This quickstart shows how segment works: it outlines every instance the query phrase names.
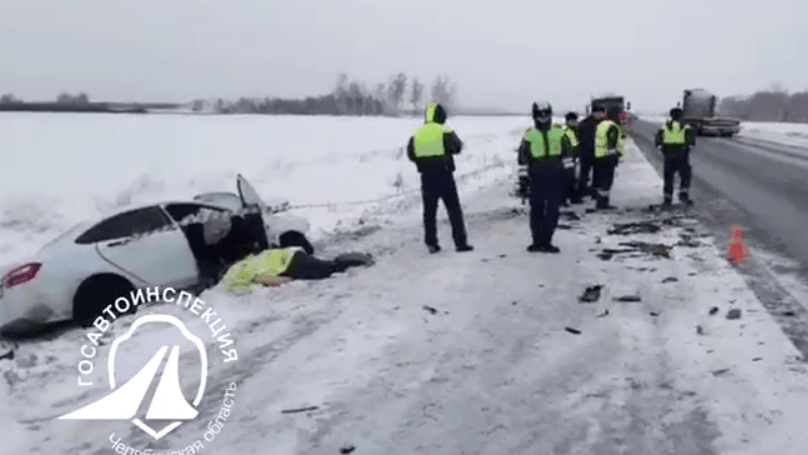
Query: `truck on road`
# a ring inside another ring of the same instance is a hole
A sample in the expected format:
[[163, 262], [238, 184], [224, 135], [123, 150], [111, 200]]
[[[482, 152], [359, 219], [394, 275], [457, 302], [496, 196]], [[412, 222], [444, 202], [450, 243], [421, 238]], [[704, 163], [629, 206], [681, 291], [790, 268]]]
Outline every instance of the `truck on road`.
[[690, 125], [696, 135], [732, 137], [740, 131], [740, 121], [732, 118], [716, 116], [716, 111], [717, 97], [704, 89], [688, 89], [684, 91], [682, 104], [683, 116], [683, 123]]

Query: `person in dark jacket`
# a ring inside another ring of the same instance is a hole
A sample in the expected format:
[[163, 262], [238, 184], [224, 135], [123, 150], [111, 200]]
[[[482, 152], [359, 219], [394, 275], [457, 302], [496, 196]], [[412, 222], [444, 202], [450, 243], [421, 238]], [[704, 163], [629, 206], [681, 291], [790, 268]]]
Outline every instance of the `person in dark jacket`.
[[690, 150], [695, 144], [695, 135], [689, 126], [682, 124], [681, 120], [683, 115], [682, 109], [677, 107], [670, 110], [670, 118], [656, 134], [655, 143], [656, 147], [663, 153], [664, 159], [663, 173], [664, 177], [663, 194], [663, 208], [669, 208], [672, 204], [674, 184], [674, 179], [677, 173], [680, 179], [679, 192], [679, 201], [687, 205], [692, 205], [692, 200], [689, 195], [689, 189], [691, 181], [691, 166], [689, 160]]
[[599, 120], [593, 115], [589, 115], [584, 120], [579, 123], [577, 127], [579, 142], [578, 152], [579, 170], [576, 192], [572, 202], [577, 204], [582, 203], [585, 196], [589, 196], [594, 197], [594, 191], [589, 179], [593, 172], [594, 156], [595, 133]]
[[569, 139], [571, 148], [571, 156], [564, 159], [564, 164], [567, 181], [566, 189], [562, 206], [566, 207], [576, 199], [576, 188], [577, 184], [576, 171], [579, 165], [578, 158], [578, 152], [580, 143], [577, 126], [578, 120], [578, 115], [574, 112], [568, 112], [565, 116], [565, 122], [564, 129]]
[[445, 125], [447, 115], [444, 108], [439, 104], [431, 104], [426, 108], [425, 122], [412, 136], [407, 145], [407, 156], [415, 163], [421, 178], [421, 188], [423, 204], [423, 220], [425, 235], [424, 240], [430, 253], [436, 253], [441, 250], [437, 236], [436, 214], [439, 200], [443, 200], [451, 225], [453, 238], [457, 252], [464, 252], [474, 250], [468, 243], [463, 214], [453, 174], [455, 168], [453, 156], [461, 153], [463, 144], [455, 132]]
[[552, 106], [548, 103], [533, 103], [532, 112], [534, 126], [525, 132], [518, 150], [520, 164], [528, 164], [530, 200], [530, 223], [532, 242], [526, 249], [530, 252], [558, 253], [560, 249], [552, 244], [552, 239], [558, 223], [560, 205], [567, 189], [567, 175], [564, 168], [564, 160], [571, 158], [571, 140], [562, 126], [552, 124]]

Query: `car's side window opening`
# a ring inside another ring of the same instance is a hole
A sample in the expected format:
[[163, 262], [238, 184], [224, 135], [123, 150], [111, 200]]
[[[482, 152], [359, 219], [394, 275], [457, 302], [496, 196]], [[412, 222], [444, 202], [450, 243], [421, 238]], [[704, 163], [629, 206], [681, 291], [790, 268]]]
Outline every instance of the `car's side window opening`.
[[170, 225], [170, 220], [158, 206], [151, 206], [118, 214], [102, 221], [92, 227], [79, 236], [76, 240], [76, 244], [89, 244], [111, 240], [119, 239], [162, 229]]

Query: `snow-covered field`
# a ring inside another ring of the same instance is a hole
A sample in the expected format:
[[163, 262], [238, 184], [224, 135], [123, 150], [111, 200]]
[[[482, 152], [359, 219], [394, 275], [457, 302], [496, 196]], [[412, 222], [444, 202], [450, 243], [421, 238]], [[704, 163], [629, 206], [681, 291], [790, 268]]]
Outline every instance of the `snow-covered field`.
[[[468, 144], [458, 163], [459, 176], [483, 168], [459, 184], [474, 253], [428, 255], [422, 244], [418, 195], [366, 207], [336, 206], [331, 210], [308, 210], [328, 254], [348, 250], [372, 251], [378, 259], [376, 266], [319, 282], [299, 282], [234, 298], [214, 288], [201, 297], [225, 319], [240, 356], [234, 367], [213, 356], [201, 417], [149, 447], [156, 453], [184, 448], [201, 436], [222, 405], [221, 394], [230, 382], [238, 383], [232, 413], [213, 442], [204, 442], [204, 454], [334, 454], [345, 443], [355, 444], [357, 454], [630, 453], [803, 454], [808, 438], [802, 428], [808, 403], [805, 368], [795, 361], [797, 352], [739, 276], [716, 253], [716, 247], [694, 220], [672, 216], [666, 224], [639, 209], [659, 199], [660, 179], [634, 145], [618, 172], [613, 203], [633, 209], [614, 214], [566, 215], [554, 241], [563, 249], [559, 256], [527, 255], [528, 221], [517, 200], [507, 195], [513, 180], [514, 147], [527, 123], [525, 118], [456, 118], [450, 122]], [[0, 152], [21, 155], [20, 169], [2, 169], [4, 223], [0, 239], [9, 257], [25, 253], [80, 216], [92, 216], [126, 201], [233, 188], [235, 174], [242, 171], [263, 194], [286, 196], [295, 204], [366, 199], [417, 187], [417, 175], [400, 149], [419, 120], [258, 117], [210, 117], [24, 116], [8, 122], [23, 125], [0, 132]], [[113, 454], [110, 432], [141, 451], [151, 439], [130, 424], [51, 420], [97, 398], [106, 389], [104, 367], [88, 375], [96, 385], [80, 390], [75, 381], [86, 332], [72, 331], [55, 340], [20, 345], [13, 360], [0, 360], [0, 454]], [[635, 251], [601, 260], [595, 254], [629, 241], [669, 245], [671, 258]], [[659, 233], [621, 235], [608, 232], [617, 222], [649, 221], [662, 227]], [[174, 304], [143, 308], [141, 313], [174, 313], [195, 330], [202, 322]], [[599, 300], [585, 305], [577, 301], [586, 286], [605, 284]], [[105, 344], [127, 329], [123, 319], [102, 339]], [[728, 320], [723, 315], [731, 308], [743, 310], [741, 320]], [[134, 355], [154, 352], [133, 344], [123, 352]], [[307, 413], [282, 414], [283, 409], [317, 406]], [[347, 235], [361, 220], [366, 234]], [[39, 176], [44, 160], [58, 169]], [[448, 225], [438, 227], [448, 247]], [[634, 293], [641, 301], [613, 300]], [[151, 341], [162, 341], [166, 332], [153, 332]]]

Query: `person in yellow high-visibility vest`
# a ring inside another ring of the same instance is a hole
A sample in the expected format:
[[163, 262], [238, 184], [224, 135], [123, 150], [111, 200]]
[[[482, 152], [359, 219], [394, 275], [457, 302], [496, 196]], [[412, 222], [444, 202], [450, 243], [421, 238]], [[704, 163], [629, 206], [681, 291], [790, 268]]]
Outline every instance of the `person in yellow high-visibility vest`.
[[439, 104], [431, 104], [426, 107], [425, 123], [419, 127], [410, 139], [407, 145], [408, 158], [415, 163], [421, 178], [421, 187], [423, 206], [424, 241], [430, 253], [438, 253], [441, 249], [438, 241], [436, 219], [438, 203], [442, 199], [451, 224], [453, 238], [457, 252], [473, 251], [473, 247], [468, 243], [463, 214], [453, 174], [455, 170], [453, 155], [459, 155], [464, 145], [455, 132], [445, 124], [447, 117], [444, 107]]
[[231, 266], [221, 279], [226, 290], [234, 292], [247, 290], [255, 285], [276, 286], [295, 279], [310, 280], [323, 279], [354, 266], [374, 264], [371, 256], [363, 253], [349, 253], [337, 256], [332, 260], [323, 260], [307, 254], [301, 247], [287, 247], [285, 248], [272, 248], [250, 255]]
[[594, 175], [596, 194], [596, 209], [600, 210], [615, 209], [610, 203], [610, 192], [614, 181], [615, 169], [625, 152], [625, 146], [622, 128], [614, 121], [608, 118], [605, 107], [596, 105], [593, 109], [593, 113], [599, 121], [595, 131], [594, 164]]
[[663, 193], [663, 203], [662, 208], [670, 208], [672, 204], [675, 177], [677, 173], [680, 179], [679, 192], [679, 199], [683, 204], [692, 205], [693, 201], [689, 194], [689, 189], [691, 181], [691, 168], [689, 160], [690, 149], [695, 145], [695, 135], [690, 127], [681, 122], [683, 114], [682, 109], [677, 107], [670, 110], [670, 118], [657, 133], [655, 143], [663, 154], [664, 158], [663, 174], [664, 178]]
[[562, 126], [553, 124], [552, 119], [552, 107], [549, 103], [542, 102], [532, 104], [532, 116], [534, 125], [525, 132], [519, 147], [519, 163], [528, 165], [530, 213], [530, 226], [532, 242], [526, 249], [530, 252], [557, 253], [561, 250], [551, 242], [558, 224], [559, 214], [559, 207], [565, 196], [568, 186], [567, 176], [564, 166], [564, 161], [571, 158], [571, 150], [570, 139]]

